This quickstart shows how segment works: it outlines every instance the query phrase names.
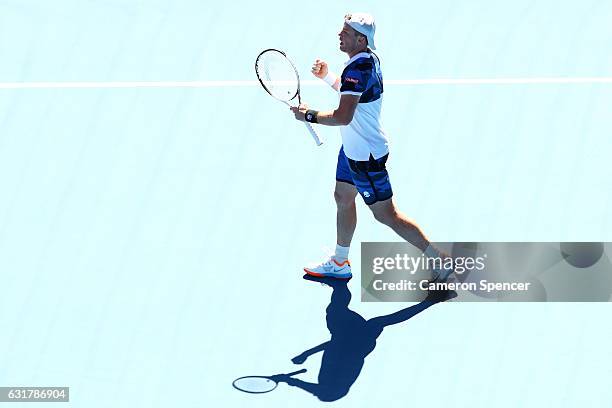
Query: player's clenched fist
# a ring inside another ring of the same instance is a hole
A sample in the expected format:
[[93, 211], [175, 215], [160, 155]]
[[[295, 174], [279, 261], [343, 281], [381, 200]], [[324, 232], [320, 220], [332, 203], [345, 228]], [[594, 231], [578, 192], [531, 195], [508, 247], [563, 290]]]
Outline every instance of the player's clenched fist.
[[327, 75], [328, 71], [328, 66], [326, 62], [322, 60], [318, 59], [316, 59], [312, 67], [312, 68], [311, 72], [317, 77], [321, 79], [322, 79]]

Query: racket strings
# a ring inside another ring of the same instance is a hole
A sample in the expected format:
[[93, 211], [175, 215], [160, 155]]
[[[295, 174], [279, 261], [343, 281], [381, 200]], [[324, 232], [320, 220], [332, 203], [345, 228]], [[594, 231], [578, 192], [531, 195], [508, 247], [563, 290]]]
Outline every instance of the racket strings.
[[291, 62], [281, 53], [275, 50], [268, 50], [260, 55], [257, 60], [256, 67], [257, 74], [264, 88], [274, 97], [279, 100], [287, 102], [299, 95], [299, 80], [297, 72]]
[[243, 377], [236, 380], [233, 382], [234, 387], [242, 391], [252, 393], [263, 393], [271, 391], [277, 387], [277, 383], [269, 378], [256, 376], [251, 377]]

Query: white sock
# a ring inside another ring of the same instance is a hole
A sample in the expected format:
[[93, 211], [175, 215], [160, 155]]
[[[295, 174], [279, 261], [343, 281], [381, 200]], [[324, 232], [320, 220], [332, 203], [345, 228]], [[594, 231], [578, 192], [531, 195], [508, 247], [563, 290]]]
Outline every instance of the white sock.
[[338, 245], [336, 245], [336, 251], [335, 249], [334, 259], [339, 262], [342, 262], [348, 260], [348, 256], [350, 247], [346, 247]]

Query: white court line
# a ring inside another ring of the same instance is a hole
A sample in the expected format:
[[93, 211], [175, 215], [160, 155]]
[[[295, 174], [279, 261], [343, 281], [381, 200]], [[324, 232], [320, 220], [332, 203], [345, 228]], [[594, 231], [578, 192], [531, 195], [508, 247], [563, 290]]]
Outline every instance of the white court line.
[[[93, 89], [116, 88], [213, 88], [236, 87], [251, 87], [259, 85], [259, 81], [251, 80], [243, 81], [110, 81], [88, 82], [0, 82], [0, 89]], [[384, 85], [464, 85], [499, 84], [612, 84], [612, 77], [537, 77], [533, 78], [484, 78], [462, 79], [445, 78], [435, 79], [393, 80], [385, 80]], [[304, 85], [309, 86], [324, 85], [323, 81], [315, 80], [308, 80], [300, 82]]]

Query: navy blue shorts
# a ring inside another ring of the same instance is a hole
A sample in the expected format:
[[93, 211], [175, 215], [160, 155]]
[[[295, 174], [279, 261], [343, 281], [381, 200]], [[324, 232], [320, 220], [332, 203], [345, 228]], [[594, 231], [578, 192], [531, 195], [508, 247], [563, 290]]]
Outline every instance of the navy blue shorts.
[[355, 161], [346, 157], [342, 147], [339, 152], [336, 173], [336, 180], [354, 185], [366, 204], [369, 205], [389, 199], [393, 195], [388, 173], [385, 166], [389, 154], [375, 160], [371, 154], [368, 161]]

